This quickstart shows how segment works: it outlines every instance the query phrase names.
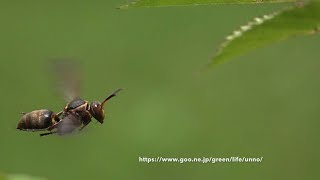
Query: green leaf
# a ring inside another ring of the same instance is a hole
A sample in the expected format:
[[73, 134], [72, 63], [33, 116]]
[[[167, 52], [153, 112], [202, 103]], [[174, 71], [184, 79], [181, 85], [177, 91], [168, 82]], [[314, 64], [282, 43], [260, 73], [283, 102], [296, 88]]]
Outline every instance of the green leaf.
[[38, 177], [31, 176], [23, 174], [12, 174], [7, 176], [7, 180], [46, 180], [46, 178]]
[[6, 176], [2, 173], [0, 171], [0, 180], [6, 180]]
[[0, 180], [46, 180], [46, 178], [43, 178], [31, 176], [23, 174], [8, 174], [0, 173]]
[[294, 2], [297, 0], [137, 0], [130, 3], [124, 5], [119, 8], [120, 9], [125, 9], [133, 7], [152, 7], [171, 6], [176, 6], [195, 5], [207, 5], [226, 4], [241, 4], [248, 3], [246, 4], [253, 3], [271, 3], [290, 2]]
[[260, 18], [256, 18], [252, 21], [245, 25], [240, 27], [240, 29], [234, 31], [232, 35], [227, 36], [226, 40], [220, 47], [209, 65], [210, 66], [216, 65], [229, 59], [237, 57], [255, 49], [266, 46], [279, 41], [285, 40], [291, 37], [295, 37], [299, 35], [312, 35], [319, 31], [320, 27], [320, 1], [311, 1], [310, 3], [304, 4], [301, 3], [294, 6], [278, 12], [268, 15], [266, 15]]

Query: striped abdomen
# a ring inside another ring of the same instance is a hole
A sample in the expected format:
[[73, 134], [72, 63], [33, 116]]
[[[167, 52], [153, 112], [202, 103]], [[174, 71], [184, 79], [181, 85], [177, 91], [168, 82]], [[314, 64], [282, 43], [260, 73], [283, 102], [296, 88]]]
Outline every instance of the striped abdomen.
[[53, 112], [49, 110], [43, 109], [41, 110], [36, 110], [29, 113], [24, 114], [22, 118], [20, 120], [17, 126], [17, 129], [26, 130], [40, 130], [45, 129], [49, 127], [55, 123], [57, 119], [54, 112]]

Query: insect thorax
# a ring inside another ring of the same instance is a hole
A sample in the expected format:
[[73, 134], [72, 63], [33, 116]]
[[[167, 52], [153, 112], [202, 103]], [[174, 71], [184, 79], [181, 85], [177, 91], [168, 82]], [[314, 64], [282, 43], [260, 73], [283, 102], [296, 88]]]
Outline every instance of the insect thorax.
[[67, 104], [67, 105], [64, 110], [66, 112], [73, 112], [77, 114], [80, 118], [82, 122], [87, 122], [91, 120], [92, 116], [90, 112], [89, 111], [90, 107], [89, 102], [81, 99], [76, 99]]
[[66, 111], [73, 110], [77, 111], [81, 111], [86, 110], [86, 109], [88, 105], [88, 101], [86, 101], [82, 99], [76, 99], [68, 103], [64, 109]]

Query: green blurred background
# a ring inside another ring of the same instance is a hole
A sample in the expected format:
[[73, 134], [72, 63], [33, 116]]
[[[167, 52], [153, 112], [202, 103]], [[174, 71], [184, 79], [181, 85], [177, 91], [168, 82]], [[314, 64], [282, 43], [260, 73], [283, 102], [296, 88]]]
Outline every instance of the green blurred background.
[[[319, 161], [320, 75], [320, 37], [316, 36], [295, 38], [266, 48], [260, 49], [205, 72], [201, 71], [225, 37], [231, 32], [254, 17], [271, 12], [284, 6], [275, 4], [176, 7], [121, 10], [115, 9], [127, 1], [49, 1], [2, 1], [0, 8], [0, 76], [1, 80], [0, 171], [11, 174], [19, 173], [49, 178], [49, 180], [82, 179], [262, 179], [315, 179]], [[58, 111], [64, 107], [65, 102], [54, 94], [50, 75], [45, 67], [49, 58], [69, 57], [77, 59], [84, 67], [83, 97], [89, 100], [101, 100], [112, 91], [120, 87], [126, 89], [106, 105], [107, 118], [105, 124], [91, 123], [84, 132], [70, 137], [63, 138], [55, 136], [40, 138], [38, 134], [18, 131], [14, 128], [21, 116], [19, 112], [45, 108]], [[263, 163], [247, 163], [198, 164], [194, 163], [176, 164], [155, 163], [151, 164], [137, 162], [139, 157], [157, 156], [172, 157], [227, 157], [231, 156], [264, 157]]]

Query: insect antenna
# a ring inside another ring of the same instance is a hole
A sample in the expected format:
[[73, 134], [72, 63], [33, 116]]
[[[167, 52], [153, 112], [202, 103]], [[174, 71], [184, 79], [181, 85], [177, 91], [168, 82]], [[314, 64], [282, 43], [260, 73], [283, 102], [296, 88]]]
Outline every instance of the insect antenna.
[[101, 107], [103, 108], [104, 104], [110, 99], [113, 97], [115, 97], [118, 92], [122, 90], [121, 88], [119, 89], [118, 89], [111, 94], [101, 103]]

